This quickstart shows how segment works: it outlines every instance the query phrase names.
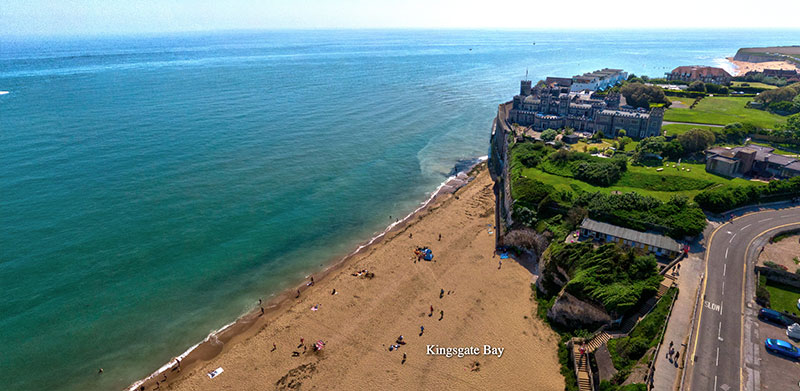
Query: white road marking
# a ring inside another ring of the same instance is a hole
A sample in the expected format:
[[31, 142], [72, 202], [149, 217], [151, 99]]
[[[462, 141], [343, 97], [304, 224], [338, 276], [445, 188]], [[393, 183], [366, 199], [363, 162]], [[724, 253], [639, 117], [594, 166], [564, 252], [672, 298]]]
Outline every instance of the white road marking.
[[740, 231], [741, 231], [752, 225], [753, 224], [749, 224], [745, 226], [740, 229]]
[[708, 301], [705, 301], [704, 304], [705, 307], [713, 311], [715, 311], [719, 312], [721, 308], [721, 306], [715, 303], [712, 303]]
[[723, 279], [722, 286], [722, 295], [724, 296], [725, 281]]
[[721, 321], [719, 322], [718, 333], [718, 339], [722, 340], [721, 339]]
[[729, 242], [729, 243], [733, 243], [732, 242], [736, 235], [736, 233], [734, 233]]
[[719, 307], [719, 311], [720, 315], [722, 315], [723, 307], [724, 300], [721, 300]]
[[723, 275], [724, 277], [726, 273], [727, 264], [724, 264]]
[[765, 218], [767, 219], [763, 219], [758, 221], [759, 223], [771, 220], [773, 218]]
[[713, 387], [714, 391], [718, 390], [717, 389], [717, 377], [715, 374], [714, 381], [714, 389]]
[[718, 366], [719, 354], [719, 347], [717, 347], [716, 356], [715, 366]]
[[728, 255], [728, 250], [730, 249], [726, 248], [725, 255], [725, 259], [727, 259]]

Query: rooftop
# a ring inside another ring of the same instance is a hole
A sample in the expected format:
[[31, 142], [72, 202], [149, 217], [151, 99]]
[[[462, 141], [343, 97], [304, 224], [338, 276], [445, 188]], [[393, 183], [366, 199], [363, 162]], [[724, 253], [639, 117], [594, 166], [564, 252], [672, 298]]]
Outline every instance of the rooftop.
[[605, 223], [586, 218], [582, 222], [580, 228], [609, 235], [627, 240], [677, 252], [681, 250], [681, 245], [676, 241], [668, 237], [651, 233], [642, 232]]

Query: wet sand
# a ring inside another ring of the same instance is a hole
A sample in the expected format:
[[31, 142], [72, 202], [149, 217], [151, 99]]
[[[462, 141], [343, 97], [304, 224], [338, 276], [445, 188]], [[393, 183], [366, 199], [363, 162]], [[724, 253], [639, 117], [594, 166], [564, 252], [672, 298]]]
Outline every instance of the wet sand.
[[[205, 353], [183, 361], [181, 371], [167, 370], [168, 380], [159, 389], [192, 390], [318, 389], [323, 390], [395, 389], [406, 390], [431, 389], [457, 390], [468, 389], [515, 389], [562, 390], [564, 386], [557, 358], [557, 335], [535, 316], [536, 306], [530, 286], [534, 275], [513, 259], [500, 260], [494, 253], [494, 199], [491, 180], [483, 163], [475, 180], [453, 194], [443, 195], [406, 225], [388, 233], [386, 237], [330, 270], [327, 276], [315, 276], [315, 284], [302, 291], [299, 299], [288, 293], [259, 317], [260, 309], [250, 316], [250, 325], [221, 343], [209, 344]], [[428, 344], [443, 347], [480, 347], [481, 354], [461, 358], [427, 355]], [[427, 245], [433, 250], [435, 262], [415, 261], [414, 248]], [[502, 356], [482, 354], [484, 345], [504, 349]], [[363, 269], [375, 274], [372, 279], [350, 275]], [[406, 344], [393, 351], [388, 350], [401, 334]], [[314, 353], [312, 347], [318, 339], [327, 344], [322, 351]], [[225, 371], [212, 380], [206, 374], [221, 366]], [[147, 390], [154, 390], [156, 378], [143, 384]], [[446, 292], [440, 299], [440, 288]]]

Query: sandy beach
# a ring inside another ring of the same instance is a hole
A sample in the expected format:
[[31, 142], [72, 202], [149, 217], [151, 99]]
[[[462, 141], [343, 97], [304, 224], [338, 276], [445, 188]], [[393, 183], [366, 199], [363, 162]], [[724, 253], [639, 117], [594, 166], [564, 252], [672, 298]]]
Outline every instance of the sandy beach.
[[795, 64], [785, 61], [775, 61], [754, 63], [754, 62], [735, 61], [732, 56], [727, 58], [727, 60], [735, 66], [735, 72], [734, 76], [739, 76], [751, 71], [762, 71], [766, 69], [798, 70], [798, 68]]
[[[534, 275], [514, 259], [501, 260], [494, 252], [494, 201], [491, 178], [482, 163], [474, 180], [453, 194], [443, 195], [403, 227], [390, 232], [384, 239], [345, 261], [324, 277], [316, 276], [314, 285], [303, 290], [298, 299], [291, 295], [262, 317], [256, 314], [251, 329], [221, 345], [218, 351], [192, 363], [183, 362], [181, 371], [167, 370], [167, 381], [159, 389], [190, 390], [334, 389], [339, 390], [381, 389], [418, 390], [511, 389], [562, 390], [564, 386], [557, 358], [557, 335], [535, 316], [536, 306], [530, 286]], [[480, 354], [463, 358], [428, 355], [427, 344], [442, 347], [478, 347]], [[434, 252], [434, 262], [415, 260], [414, 251], [417, 246], [429, 246]], [[312, 348], [317, 340], [325, 341], [324, 350], [314, 353]], [[351, 275], [363, 269], [375, 274], [373, 278]], [[225, 371], [211, 380], [207, 374], [220, 367]], [[388, 350], [402, 334], [404, 343], [392, 351]], [[161, 376], [142, 385], [151, 391]], [[484, 344], [496, 349], [484, 356]]]

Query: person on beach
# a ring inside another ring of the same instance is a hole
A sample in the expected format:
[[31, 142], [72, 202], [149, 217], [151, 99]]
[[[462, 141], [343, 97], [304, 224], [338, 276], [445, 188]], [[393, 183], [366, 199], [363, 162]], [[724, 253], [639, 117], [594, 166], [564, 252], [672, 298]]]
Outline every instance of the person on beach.
[[336, 295], [337, 293], [335, 287], [332, 291], [331, 295]]
[[444, 314], [443, 310], [440, 310], [440, 318], [437, 320], [441, 321], [443, 318], [443, 314]]
[[276, 343], [273, 343], [273, 348], [272, 346], [271, 352], [275, 351], [277, 348]]
[[675, 361], [675, 366], [678, 367], [679, 363], [678, 365], [679, 352], [675, 352], [675, 356], [674, 363]]
[[176, 368], [180, 373], [181, 367], [181, 360], [177, 358], [176, 359]]
[[299, 298], [301, 293], [299, 289], [298, 288], [297, 293], [295, 298]]
[[263, 316], [265, 313], [264, 307], [262, 305], [260, 308], [260, 316]]
[[421, 329], [419, 336], [422, 336], [424, 332], [424, 326], [420, 326], [420, 331]]
[[439, 297], [440, 299], [443, 298], [445, 292], [444, 289], [440, 289], [440, 293]]
[[434, 310], [432, 304], [430, 307], [430, 312], [428, 316], [431, 317], [432, 317], [433, 312]]
[[401, 363], [402, 364], [404, 364], [406, 361], [407, 356], [405, 352], [403, 355], [403, 357]]
[[441, 241], [442, 236], [443, 235], [439, 234], [438, 239], [438, 241]]
[[499, 270], [500, 270], [502, 266], [502, 261], [499, 261], [498, 271]]
[[302, 338], [300, 339], [300, 343], [297, 347], [299, 348], [303, 346], [304, 344], [304, 338]]
[[413, 236], [413, 234], [411, 233], [409, 233], [409, 238], [410, 240]]

